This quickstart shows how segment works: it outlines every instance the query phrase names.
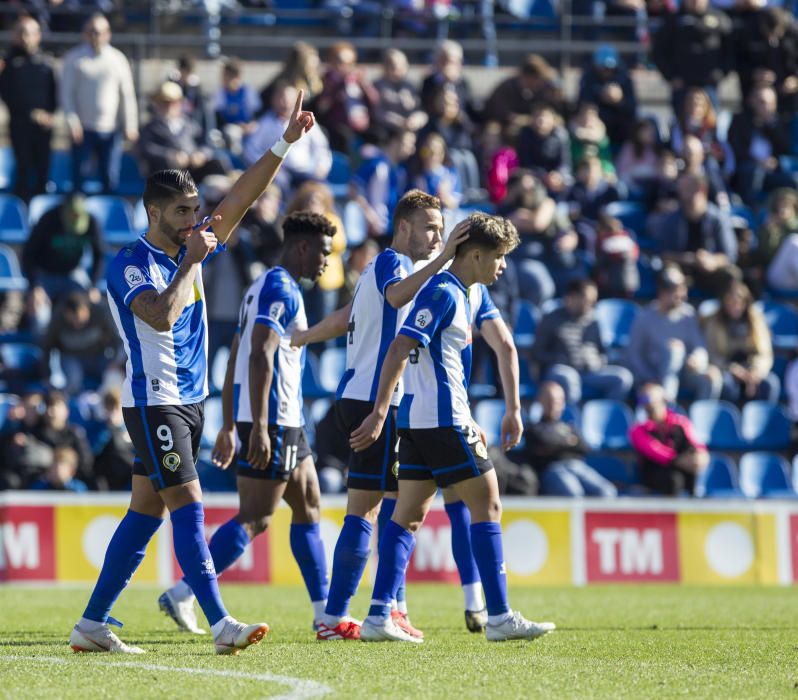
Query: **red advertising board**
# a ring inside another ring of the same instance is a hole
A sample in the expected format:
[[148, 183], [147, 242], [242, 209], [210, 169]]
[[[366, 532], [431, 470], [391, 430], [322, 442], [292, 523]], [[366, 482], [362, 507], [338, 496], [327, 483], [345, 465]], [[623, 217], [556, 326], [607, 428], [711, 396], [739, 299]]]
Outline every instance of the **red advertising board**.
[[456, 566], [453, 558], [451, 544], [451, 525], [445, 510], [430, 510], [422, 527], [415, 533], [416, 543], [407, 572], [407, 581], [429, 581], [459, 583]]
[[[247, 548], [238, 561], [220, 576], [220, 582], [227, 582], [268, 583], [271, 579], [270, 573], [269, 544], [269, 530], [256, 538]], [[210, 539], [218, 528], [237, 514], [238, 509], [212, 506], [205, 506], [205, 529], [206, 539]], [[182, 578], [182, 572], [177, 561], [173, 559], [173, 567], [175, 580]]]
[[588, 582], [659, 581], [679, 581], [679, 565], [677, 543], [677, 522], [675, 513], [586, 512], [585, 517], [585, 544]]
[[0, 506], [0, 581], [46, 581], [55, 579], [55, 561], [53, 519], [53, 506]]

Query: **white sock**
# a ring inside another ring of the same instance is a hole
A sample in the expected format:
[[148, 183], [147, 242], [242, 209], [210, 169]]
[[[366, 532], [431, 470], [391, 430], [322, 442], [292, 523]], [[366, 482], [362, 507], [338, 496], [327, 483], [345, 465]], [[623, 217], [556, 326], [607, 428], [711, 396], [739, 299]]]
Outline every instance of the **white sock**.
[[82, 617], [78, 624], [80, 628], [84, 630], [89, 632], [97, 630], [106, 626], [106, 623], [100, 622], [83, 617]]
[[408, 608], [406, 600], [401, 600], [403, 601], [397, 601], [397, 610], [401, 613], [405, 615], [407, 615], [408, 611]]
[[512, 617], [512, 612], [508, 611], [499, 615], [488, 615], [488, 623], [491, 625], [499, 625], [503, 623]]
[[185, 581], [181, 579], [170, 590], [171, 595], [176, 601], [182, 603], [190, 600], [193, 601], [194, 597], [193, 591]]
[[327, 602], [325, 598], [325, 600], [311, 601], [313, 607], [314, 613], [314, 621], [323, 620], [325, 616], [325, 610]]
[[211, 631], [214, 638], [218, 636], [224, 628], [228, 622], [235, 622], [234, 618], [228, 615], [223, 618], [216, 623], [211, 627]]
[[391, 610], [397, 610], [398, 608], [398, 604], [396, 599], [392, 599], [391, 602]]
[[315, 618], [319, 621], [323, 623], [327, 626], [331, 628], [335, 627], [341, 622], [343, 618], [338, 616], [327, 614], [326, 612]]
[[475, 582], [477, 583], [463, 584], [462, 587], [464, 596], [465, 608], [468, 611], [476, 612], [485, 608], [485, 606], [481, 582]]

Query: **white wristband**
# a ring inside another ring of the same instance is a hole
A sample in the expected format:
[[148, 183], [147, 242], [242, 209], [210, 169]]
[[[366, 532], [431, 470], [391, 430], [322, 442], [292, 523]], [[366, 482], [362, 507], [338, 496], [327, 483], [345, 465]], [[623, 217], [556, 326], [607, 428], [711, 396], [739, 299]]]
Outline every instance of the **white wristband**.
[[281, 159], [284, 159], [292, 145], [292, 143], [287, 142], [282, 136], [279, 141], [272, 146], [271, 151], [274, 155]]

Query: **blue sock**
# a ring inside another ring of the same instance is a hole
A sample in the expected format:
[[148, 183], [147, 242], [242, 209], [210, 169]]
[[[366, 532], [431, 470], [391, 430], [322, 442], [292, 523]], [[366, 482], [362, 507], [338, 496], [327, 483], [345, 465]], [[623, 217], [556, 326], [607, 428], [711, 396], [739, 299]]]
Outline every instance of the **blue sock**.
[[373, 528], [369, 520], [353, 515], [347, 515], [335, 548], [330, 586], [326, 609], [327, 615], [343, 617], [347, 614], [350, 600], [356, 592], [370, 553], [369, 544]]
[[318, 523], [310, 524], [292, 524], [290, 528], [290, 543], [292, 552], [299, 567], [312, 602], [327, 600], [329, 587], [325, 552]]
[[228, 614], [221, 599], [213, 560], [204, 537], [204, 511], [202, 503], [195, 502], [184, 506], [172, 512], [171, 517], [175, 555], [182, 570], [186, 581], [194, 593], [211, 627]]
[[[390, 498], [383, 498], [382, 504], [378, 516], [378, 543], [381, 539], [386, 524], [390, 521], [396, 506], [396, 499]], [[396, 590], [394, 597], [395, 601], [404, 603], [406, 599], [405, 580], [405, 576], [403, 575]]]
[[376, 576], [369, 616], [386, 618], [390, 616], [391, 603], [400, 582], [404, 577], [407, 566], [414, 544], [414, 538], [412, 534], [393, 521], [389, 521], [384, 529], [379, 548], [379, 563]]
[[480, 582], [479, 572], [472, 551], [470, 527], [471, 523], [470, 512], [464, 502], [458, 500], [457, 502], [445, 504], [445, 509], [451, 523], [451, 539], [453, 555], [457, 568], [462, 585], [472, 584]]
[[106, 552], [102, 569], [83, 616], [88, 619], [103, 623], [107, 621], [112, 606], [138, 567], [144, 557], [147, 545], [163, 521], [128, 509], [113, 535]]
[[249, 535], [240, 523], [234, 519], [231, 519], [216, 530], [209, 543], [209, 550], [213, 559], [215, 569], [218, 577], [224, 571], [236, 562], [243, 553], [250, 542]]
[[471, 525], [470, 530], [474, 556], [480, 573], [485, 596], [486, 604], [489, 615], [500, 615], [510, 610], [507, 600], [506, 569], [503, 556], [502, 535], [501, 525], [497, 522], [481, 522]]

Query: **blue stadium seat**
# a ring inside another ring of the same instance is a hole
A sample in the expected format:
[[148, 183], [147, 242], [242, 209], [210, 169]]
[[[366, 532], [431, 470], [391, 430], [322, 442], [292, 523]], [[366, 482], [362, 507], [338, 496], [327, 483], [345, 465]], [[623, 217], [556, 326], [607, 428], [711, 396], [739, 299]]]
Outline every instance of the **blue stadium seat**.
[[13, 249], [4, 244], [0, 244], [0, 290], [4, 291], [17, 290], [25, 290], [28, 286], [28, 280], [22, 275], [16, 254]]
[[497, 399], [484, 399], [476, 404], [473, 415], [475, 421], [480, 426], [487, 436], [488, 445], [492, 447], [501, 445], [501, 423], [505, 410], [505, 404], [503, 400]]
[[638, 202], [621, 201], [609, 203], [605, 208], [606, 213], [620, 220], [623, 224], [625, 228], [631, 231], [638, 237], [643, 236], [645, 231], [645, 225], [647, 217], [647, 212], [645, 206]]
[[145, 186], [145, 182], [141, 175], [137, 162], [132, 153], [124, 152], [122, 156], [121, 163], [119, 183], [117, 187], [116, 194], [123, 196], [141, 196]]
[[323, 390], [329, 394], [335, 394], [343, 374], [346, 368], [346, 352], [345, 348], [339, 348], [336, 347], [324, 349], [320, 357], [319, 366], [319, 381]]
[[343, 198], [347, 196], [350, 178], [351, 178], [351, 165], [349, 157], [345, 154], [337, 151], [332, 151], [332, 164], [331, 169], [327, 176], [327, 182], [335, 198]]
[[695, 487], [695, 496], [706, 498], [744, 498], [745, 496], [739, 485], [736, 466], [729, 458], [722, 455], [712, 455], [707, 469], [697, 477]]
[[779, 405], [765, 401], [749, 401], [743, 406], [741, 421], [743, 438], [747, 441], [749, 450], [780, 450], [787, 449], [790, 445], [791, 422], [784, 409]]
[[201, 447], [211, 449], [215, 443], [217, 436], [223, 425], [223, 414], [222, 401], [221, 397], [208, 397], [205, 402], [205, 410], [204, 424], [201, 442]]
[[67, 193], [71, 192], [73, 188], [72, 159], [71, 152], [66, 150], [52, 150], [51, 157], [49, 175], [49, 180], [47, 186], [47, 192]]
[[629, 431], [634, 421], [630, 409], [620, 401], [601, 399], [586, 401], [582, 407], [581, 422], [581, 432], [586, 442], [592, 449], [621, 450], [630, 448]]
[[0, 394], [0, 431], [5, 427], [5, 422], [10, 408], [18, 403], [18, 399], [15, 395]]
[[747, 452], [740, 460], [740, 485], [743, 492], [750, 498], [798, 498], [798, 494], [791, 486], [789, 476], [789, 466], [785, 459], [777, 454], [765, 452]]
[[752, 230], [756, 230], [757, 226], [757, 220], [754, 211], [749, 207], [745, 205], [736, 205], [731, 208], [730, 215], [732, 218], [736, 217], [743, 220], [745, 226], [746, 226]]
[[133, 214], [133, 224], [134, 228], [138, 234], [144, 233], [148, 227], [148, 219], [146, 210], [142, 199], [138, 199], [134, 207]]
[[26, 205], [23, 201], [14, 195], [8, 194], [0, 194], [0, 242], [12, 245], [22, 244], [27, 240], [29, 231], [27, 222], [28, 218]]
[[7, 146], [0, 148], [0, 191], [10, 191], [15, 183], [16, 171], [16, 165], [12, 148]]
[[771, 332], [774, 349], [780, 349], [793, 350], [798, 344], [798, 314], [792, 306], [770, 301], [755, 303], [760, 309]]
[[517, 303], [516, 313], [512, 328], [514, 340], [517, 348], [526, 349], [531, 347], [534, 341], [536, 327], [538, 322], [538, 314], [535, 306], [531, 303], [520, 299]]
[[64, 199], [64, 195], [58, 194], [41, 194], [33, 196], [28, 205], [28, 224], [31, 230], [39, 220], [43, 214], [61, 204]]
[[737, 407], [729, 402], [712, 400], [695, 400], [689, 407], [689, 418], [693, 425], [697, 438], [712, 450], [746, 450], [746, 444], [742, 436], [740, 426], [740, 415]]
[[639, 311], [638, 305], [631, 301], [620, 299], [602, 299], [596, 304], [595, 313], [602, 340], [606, 348], [624, 348], [628, 343], [631, 326]]
[[626, 462], [615, 455], [604, 453], [591, 453], [585, 456], [585, 462], [598, 473], [618, 487], [620, 493], [627, 495], [634, 495], [634, 487], [639, 485], [639, 477], [636, 466]]
[[311, 352], [306, 353], [305, 365], [302, 380], [302, 391], [304, 399], [315, 399], [327, 397], [329, 393], [321, 385], [319, 377], [319, 361], [315, 354]]
[[94, 195], [86, 199], [87, 210], [97, 219], [102, 229], [104, 240], [109, 244], [115, 246], [125, 245], [135, 240], [138, 236], [132, 223], [133, 217], [132, 209], [126, 200], [119, 197], [107, 195]]

